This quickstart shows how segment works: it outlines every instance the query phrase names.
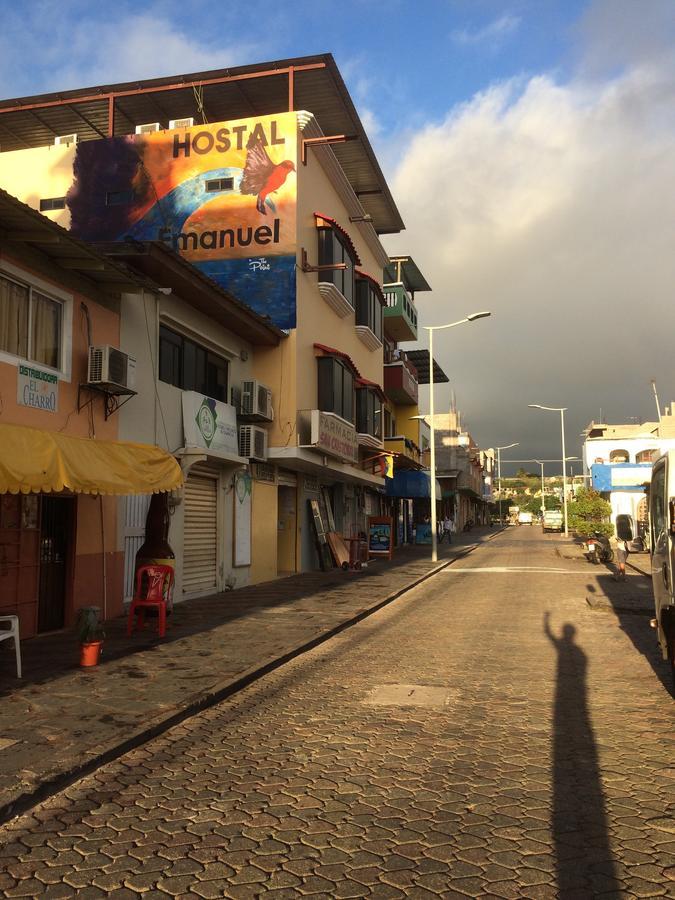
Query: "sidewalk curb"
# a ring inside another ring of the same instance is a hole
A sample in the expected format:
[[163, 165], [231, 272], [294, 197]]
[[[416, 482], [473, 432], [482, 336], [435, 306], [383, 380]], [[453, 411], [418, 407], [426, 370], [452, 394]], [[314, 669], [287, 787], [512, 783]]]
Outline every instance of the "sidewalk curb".
[[643, 569], [636, 565], [626, 561], [626, 567], [630, 568], [646, 577], [651, 578], [651, 573]]
[[247, 670], [234, 679], [219, 683], [181, 708], [168, 714], [156, 716], [142, 728], [120, 742], [113, 742], [95, 747], [87, 760], [58, 773], [0, 806], [0, 827], [105, 765], [150, 741], [197, 714], [218, 704], [291, 661], [322, 644], [377, 612], [400, 597], [472, 552], [501, 533], [500, 529], [481, 542], [467, 545], [456, 556], [441, 563], [419, 577], [397, 589], [380, 601], [262, 665], [257, 665]]

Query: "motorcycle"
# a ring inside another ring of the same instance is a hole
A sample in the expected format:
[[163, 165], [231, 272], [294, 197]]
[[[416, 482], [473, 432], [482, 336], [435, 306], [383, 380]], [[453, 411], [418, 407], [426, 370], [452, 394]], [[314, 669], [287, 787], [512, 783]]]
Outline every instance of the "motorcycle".
[[585, 545], [585, 556], [587, 560], [593, 564], [597, 564], [600, 562], [607, 563], [612, 561], [614, 554], [610, 546], [608, 538], [599, 532], [595, 532], [594, 536], [588, 538]]
[[468, 532], [472, 530], [473, 524], [474, 524], [472, 519], [468, 519], [465, 524], [463, 530], [464, 532]]

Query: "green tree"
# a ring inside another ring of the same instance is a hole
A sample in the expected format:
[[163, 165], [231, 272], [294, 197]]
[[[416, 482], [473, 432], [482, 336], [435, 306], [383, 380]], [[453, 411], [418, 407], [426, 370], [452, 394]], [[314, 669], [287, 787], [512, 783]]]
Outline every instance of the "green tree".
[[[527, 498], [525, 504], [522, 508], [526, 511], [538, 514], [541, 510], [541, 497], [532, 496]], [[561, 503], [557, 496], [550, 495], [545, 495], [545, 509], [549, 510], [554, 509], [560, 509]]]
[[568, 518], [569, 528], [582, 537], [587, 537], [598, 531], [607, 535], [613, 535], [614, 528], [608, 520], [611, 513], [611, 506], [609, 502], [603, 499], [597, 491], [587, 488], [579, 490], [575, 500], [568, 507]]

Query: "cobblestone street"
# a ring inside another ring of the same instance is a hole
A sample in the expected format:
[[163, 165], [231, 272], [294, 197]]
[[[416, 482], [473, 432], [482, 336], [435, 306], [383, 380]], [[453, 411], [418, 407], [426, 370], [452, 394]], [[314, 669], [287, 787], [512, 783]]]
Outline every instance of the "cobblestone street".
[[[648, 617], [623, 604], [589, 605], [587, 597], [613, 596], [612, 573], [561, 553], [561, 539], [526, 527], [509, 529], [362, 622], [223, 702], [91, 775], [0, 829], [0, 895], [10, 897], [293, 897], [311, 894], [328, 897], [672, 897], [675, 892], [675, 720], [667, 666], [660, 660]], [[646, 578], [632, 573], [623, 592], [644, 593]]]

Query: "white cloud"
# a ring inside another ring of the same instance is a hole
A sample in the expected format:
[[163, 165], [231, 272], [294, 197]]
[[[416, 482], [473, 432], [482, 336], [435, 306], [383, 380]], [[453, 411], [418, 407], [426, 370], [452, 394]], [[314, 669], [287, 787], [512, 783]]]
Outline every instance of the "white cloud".
[[[600, 411], [619, 420], [632, 415], [654, 416], [648, 379], [656, 377], [663, 400], [675, 398], [675, 369], [672, 365], [675, 312], [675, 69], [669, 64], [633, 66], [605, 83], [578, 81], [563, 86], [542, 75], [525, 82], [496, 85], [416, 135], [394, 175], [393, 190], [408, 230], [387, 242], [391, 250], [411, 252], [434, 288], [433, 294], [416, 297], [425, 324], [442, 324], [476, 309], [491, 308], [494, 318], [436, 335], [436, 356], [448, 372], [482, 445], [521, 440], [521, 452], [554, 454], [560, 438], [554, 422], [525, 408], [528, 402], [568, 406], [568, 438], [578, 448], [578, 430]], [[448, 388], [438, 391], [445, 402]]]
[[451, 34], [452, 39], [456, 44], [473, 46], [482, 44], [495, 47], [515, 32], [520, 24], [520, 18], [509, 14], [505, 14], [489, 23], [481, 29], [471, 30], [466, 28], [454, 30]]
[[[198, 40], [160, 13], [150, 9], [142, 13], [122, 13], [112, 21], [97, 20], [94, 13], [70, 14], [52, 0], [45, 0], [32, 7], [28, 16], [8, 18], [0, 42], [0, 90], [3, 96], [15, 96], [24, 88], [22, 82], [30, 79], [30, 90], [35, 91], [37, 81], [45, 82], [38, 90], [51, 91], [229, 67], [257, 57], [260, 51], [255, 44], [238, 41], [229, 44], [216, 40], [206, 31], [204, 40]], [[27, 58], [35, 61], [28, 70], [20, 63]]]

